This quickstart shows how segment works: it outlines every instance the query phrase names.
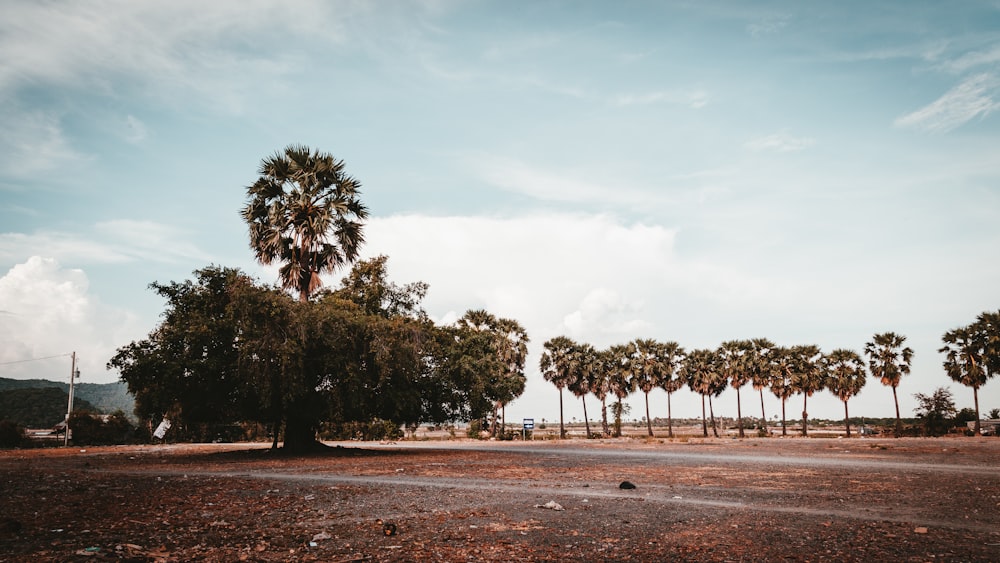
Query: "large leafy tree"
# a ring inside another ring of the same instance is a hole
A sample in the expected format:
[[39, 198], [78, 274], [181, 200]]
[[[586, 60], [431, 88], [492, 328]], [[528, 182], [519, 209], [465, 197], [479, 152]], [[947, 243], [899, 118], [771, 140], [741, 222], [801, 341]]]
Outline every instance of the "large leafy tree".
[[747, 357], [753, 348], [751, 342], [744, 340], [723, 341], [716, 353], [719, 359], [719, 365], [720, 373], [736, 391], [737, 403], [738, 434], [740, 438], [745, 437], [742, 416], [740, 390], [751, 379], [751, 372]]
[[601, 401], [602, 433], [605, 437], [610, 436], [610, 428], [607, 415], [607, 397], [612, 391], [612, 385], [610, 377], [610, 372], [614, 363], [614, 357], [609, 349], [598, 350], [591, 348], [585, 349], [584, 362], [584, 368], [590, 392]]
[[540, 358], [539, 366], [544, 379], [556, 386], [559, 392], [560, 422], [560, 439], [566, 438], [564, 422], [563, 397], [563, 390], [573, 382], [573, 356], [576, 343], [564, 336], [557, 336], [543, 343], [543, 352]]
[[669, 341], [661, 344], [657, 349], [662, 368], [662, 376], [660, 380], [660, 386], [667, 392], [668, 420], [668, 436], [672, 438], [674, 436], [672, 428], [672, 412], [671, 401], [672, 393], [684, 387], [685, 382], [679, 371], [685, 356], [685, 351], [677, 342]]
[[904, 346], [907, 337], [891, 332], [877, 334], [865, 345], [865, 354], [869, 359], [868, 365], [872, 376], [879, 379], [882, 384], [892, 388], [896, 417], [895, 436], [899, 437], [902, 432], [902, 422], [900, 414], [897, 392], [902, 376], [910, 373], [910, 366], [913, 355], [913, 349]]
[[259, 179], [247, 188], [248, 201], [241, 212], [249, 227], [250, 244], [258, 261], [265, 265], [280, 264], [279, 273], [282, 286], [298, 293], [299, 301], [306, 302], [321, 285], [320, 274], [329, 273], [354, 261], [364, 240], [363, 223], [369, 213], [360, 200], [360, 183], [345, 172], [345, 164], [331, 155], [297, 145], [291, 145], [260, 162]]
[[825, 370], [827, 374], [826, 387], [843, 402], [845, 411], [846, 437], [851, 437], [850, 421], [848, 410], [848, 400], [859, 393], [866, 383], [866, 372], [864, 363], [861, 357], [852, 350], [836, 349], [824, 357]]
[[808, 436], [808, 422], [807, 401], [814, 393], [823, 389], [826, 381], [822, 359], [822, 353], [819, 347], [814, 345], [798, 345], [791, 348], [793, 370], [791, 376], [791, 385], [794, 390], [803, 395], [802, 427], [802, 436]]
[[975, 434], [981, 434], [978, 390], [991, 378], [1000, 373], [1000, 310], [995, 313], [988, 312], [980, 314], [973, 324], [946, 332], [942, 338], [945, 345], [939, 351], [945, 354], [944, 368], [951, 379], [973, 389], [974, 403], [976, 417], [974, 430]]
[[496, 435], [499, 420], [498, 411], [511, 401], [523, 393], [526, 381], [524, 367], [527, 354], [528, 335], [517, 321], [511, 319], [499, 318], [484, 310], [470, 310], [458, 320], [458, 326], [463, 329], [489, 335], [492, 352], [496, 359], [494, 370], [484, 373], [484, 399], [490, 400], [492, 404], [491, 413], [492, 417], [491, 434]]

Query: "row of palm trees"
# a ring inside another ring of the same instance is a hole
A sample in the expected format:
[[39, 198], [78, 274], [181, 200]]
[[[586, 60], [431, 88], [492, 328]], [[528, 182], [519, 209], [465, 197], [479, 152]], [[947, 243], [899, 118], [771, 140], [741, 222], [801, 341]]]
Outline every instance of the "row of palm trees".
[[718, 436], [712, 400], [730, 386], [736, 390], [739, 437], [745, 437], [740, 390], [748, 384], [760, 394], [761, 419], [767, 432], [764, 398], [765, 390], [774, 394], [782, 403], [781, 427], [783, 435], [787, 435], [785, 408], [787, 400], [795, 394], [803, 395], [802, 434], [808, 435], [807, 400], [816, 392], [825, 389], [830, 391], [844, 403], [847, 436], [851, 435], [847, 402], [859, 393], [867, 381], [867, 373], [892, 388], [896, 409], [896, 435], [902, 430], [896, 390], [903, 375], [910, 373], [913, 350], [904, 346], [905, 336], [889, 332], [876, 335], [864, 346], [868, 364], [853, 350], [837, 349], [825, 355], [816, 345], [779, 346], [765, 338], [724, 341], [718, 348], [686, 351], [678, 343], [643, 339], [599, 350], [589, 344], [576, 342], [562, 335], [545, 342], [540, 367], [543, 377], [557, 387], [560, 393], [560, 436], [565, 437], [563, 418], [563, 389], [582, 399], [587, 436], [591, 435], [585, 397], [592, 393], [602, 402], [602, 434], [610, 435], [607, 417], [607, 398], [613, 395], [617, 400], [613, 435], [620, 436], [622, 400], [637, 389], [644, 392], [648, 435], [653, 436], [649, 406], [649, 392], [659, 387], [667, 392], [668, 436], [673, 437], [671, 406], [671, 394], [685, 386], [702, 397], [702, 430], [707, 437], [710, 419], [713, 435]]

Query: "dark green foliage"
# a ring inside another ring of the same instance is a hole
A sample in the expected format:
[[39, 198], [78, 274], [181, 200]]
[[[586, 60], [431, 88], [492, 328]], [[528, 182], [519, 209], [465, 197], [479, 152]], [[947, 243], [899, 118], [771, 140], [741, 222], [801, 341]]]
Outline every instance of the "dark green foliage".
[[947, 433], [948, 429], [953, 426], [952, 419], [956, 413], [956, 409], [951, 391], [943, 387], [938, 387], [930, 396], [919, 393], [914, 395], [920, 405], [915, 410], [918, 418], [923, 420], [925, 433], [931, 436], [938, 436]]
[[205, 438], [201, 428], [235, 422], [270, 424], [275, 447], [280, 439], [289, 451], [309, 449], [321, 429], [342, 436], [341, 428], [355, 429], [350, 423], [370, 424], [372, 420], [392, 421], [393, 427], [422, 422], [442, 423], [495, 413], [496, 403], [521, 393], [498, 384], [510, 380], [501, 377], [495, 334], [463, 327], [436, 327], [418, 306], [427, 287], [420, 283], [398, 286], [387, 281], [384, 257], [358, 264], [340, 289], [320, 294], [315, 300], [300, 302], [279, 289], [262, 287], [240, 271], [212, 267], [197, 271], [193, 281], [152, 286], [168, 301], [163, 321], [146, 339], [121, 348], [108, 366], [117, 369], [137, 399], [137, 413], [145, 422], [166, 417], [174, 424], [169, 439]]
[[69, 422], [72, 441], [75, 445], [108, 445], [129, 443], [134, 434], [134, 428], [123, 413], [118, 411], [110, 415], [99, 415], [81, 410], [75, 410], [70, 417]]
[[0, 448], [12, 448], [20, 446], [25, 439], [23, 427], [10, 420], [5, 419], [0, 421]]
[[[0, 410], [5, 418], [27, 428], [50, 428], [65, 420], [68, 404], [68, 394], [55, 386], [44, 388], [35, 388], [13, 389], [0, 392]], [[90, 403], [74, 396], [74, 408], [84, 409], [90, 411], [96, 410]]]
[[324, 424], [320, 433], [321, 439], [332, 440], [393, 440], [403, 438], [403, 433], [400, 425], [388, 420], [375, 419], [370, 421], [360, 421]]
[[[88, 408], [102, 413], [110, 413], [120, 410], [128, 414], [133, 412], [135, 405], [134, 397], [128, 393], [127, 384], [120, 382], [115, 382], [103, 384], [87, 383], [80, 383], [78, 380], [74, 386], [74, 404], [84, 401]], [[68, 394], [69, 386], [67, 382], [52, 381], [41, 379], [18, 380], [6, 378], [0, 378], [0, 392], [17, 389], [57, 388]], [[62, 416], [58, 420], [64, 420], [66, 404], [64, 400]]]
[[977, 421], [976, 413], [974, 409], [966, 407], [959, 410], [955, 416], [954, 421], [955, 425], [965, 427], [967, 422]]

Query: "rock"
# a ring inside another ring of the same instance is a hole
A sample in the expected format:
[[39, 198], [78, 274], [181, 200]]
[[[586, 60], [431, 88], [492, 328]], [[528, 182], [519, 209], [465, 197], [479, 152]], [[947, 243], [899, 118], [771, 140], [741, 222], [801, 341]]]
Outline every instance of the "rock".
[[393, 523], [387, 522], [383, 524], [383, 534], [386, 536], [394, 536], [397, 532], [397, 526]]
[[564, 509], [560, 504], [554, 501], [550, 501], [543, 505], [534, 505], [535, 508], [543, 508], [558, 511], [563, 511]]
[[630, 490], [631, 489], [636, 489], [636, 486], [632, 483], [631, 482], [626, 480], [622, 482], [619, 486], [620, 489]]
[[312, 538], [311, 542], [320, 542], [318, 541], [328, 540], [332, 538], [328, 533], [324, 532], [316, 533]]
[[914, 531], [915, 533], [920, 534], [927, 534], [928, 532], [928, 528], [924, 527], [916, 527]]

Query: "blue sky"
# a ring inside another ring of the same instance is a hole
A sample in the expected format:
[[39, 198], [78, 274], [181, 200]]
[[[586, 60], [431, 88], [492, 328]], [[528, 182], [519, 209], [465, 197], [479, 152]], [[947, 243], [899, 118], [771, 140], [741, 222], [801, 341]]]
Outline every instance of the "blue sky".
[[[561, 334], [602, 347], [642, 337], [676, 341], [688, 348], [713, 347], [731, 338], [767, 337], [781, 344], [861, 349], [876, 331], [906, 334], [916, 353], [913, 372], [900, 387], [901, 409], [911, 414], [914, 394], [949, 385], [960, 407], [972, 405], [972, 391], [950, 382], [941, 368], [940, 336], [1000, 304], [1000, 2], [378, 2], [106, 2], [0, 3], [0, 363], [78, 351], [85, 381], [115, 380], [103, 367], [116, 348], [152, 330], [164, 305], [146, 286], [153, 281], [182, 280], [208, 263], [240, 267], [271, 283], [276, 272], [255, 265], [238, 212], [261, 159], [294, 142], [335, 154], [361, 183], [371, 213], [364, 255], [386, 254], [396, 282], [428, 281], [427, 311], [443, 323], [474, 307], [519, 320], [532, 338], [526, 394], [507, 411], [508, 417], [556, 418], [556, 393], [536, 372], [540, 345]], [[872, 380], [850, 408], [865, 416], [891, 416], [891, 391]], [[0, 376], [65, 378], [69, 360], [0, 364]], [[810, 402], [810, 416], [842, 417], [840, 402], [826, 392]], [[674, 398], [675, 415], [700, 415], [700, 403], [685, 390]], [[982, 409], [1000, 408], [1000, 383], [992, 381], [980, 392]], [[717, 412], [735, 415], [735, 395], [730, 390], [718, 400]], [[652, 394], [654, 414], [665, 413], [665, 395]], [[578, 403], [567, 405], [567, 417], [583, 415]], [[791, 399], [788, 413], [800, 413], [800, 398]], [[636, 396], [632, 416], [644, 414]], [[779, 405], [768, 397], [769, 417]]]

